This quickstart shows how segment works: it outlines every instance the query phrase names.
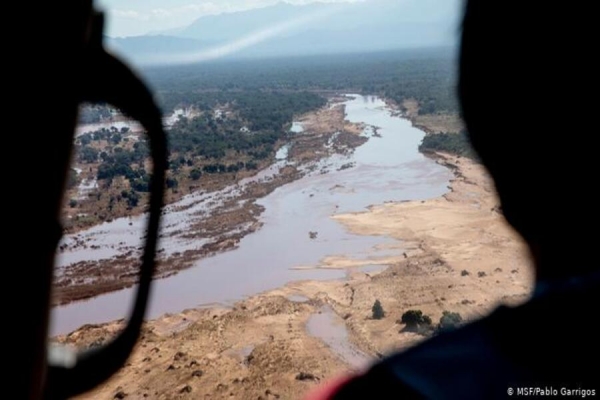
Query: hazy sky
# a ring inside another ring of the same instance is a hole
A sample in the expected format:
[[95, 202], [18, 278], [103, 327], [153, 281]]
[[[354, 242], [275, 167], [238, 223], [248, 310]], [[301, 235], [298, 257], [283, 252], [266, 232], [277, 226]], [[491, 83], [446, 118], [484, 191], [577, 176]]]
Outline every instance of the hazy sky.
[[[162, 31], [185, 26], [201, 16], [225, 12], [238, 11], [267, 6], [280, 2], [280, 0], [130, 0], [126, 1], [120, 0], [99, 0], [98, 3], [108, 14], [107, 34], [112, 37], [121, 36], [141, 35], [149, 32]], [[307, 4], [318, 0], [286, 0], [287, 3], [298, 4]], [[367, 1], [369, 0], [320, 0], [320, 2], [346, 2]]]

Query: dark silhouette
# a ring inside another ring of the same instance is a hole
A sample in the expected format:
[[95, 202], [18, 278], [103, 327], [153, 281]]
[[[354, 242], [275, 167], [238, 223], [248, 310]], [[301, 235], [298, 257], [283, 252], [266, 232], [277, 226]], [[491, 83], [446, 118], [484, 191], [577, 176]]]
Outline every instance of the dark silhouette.
[[374, 303], [372, 307], [372, 318], [378, 320], [379, 320], [385, 317], [385, 312], [382, 306], [380, 301], [377, 299]]
[[538, 2], [469, 0], [462, 30], [459, 92], [463, 114], [472, 144], [495, 181], [506, 219], [522, 236], [529, 246], [536, 275], [535, 291], [530, 301], [519, 307], [500, 307], [488, 317], [449, 333], [442, 334], [414, 348], [383, 360], [363, 375], [326, 394], [324, 398], [345, 399], [388, 398], [392, 399], [425, 398], [485, 399], [517, 397], [519, 388], [536, 387], [553, 390], [561, 397], [568, 390], [590, 390], [578, 398], [598, 395], [600, 375], [594, 366], [600, 355], [597, 331], [587, 324], [596, 311], [600, 291], [595, 228], [598, 221], [592, 194], [596, 181], [592, 176], [596, 149], [586, 145], [583, 138], [593, 127], [591, 101], [578, 93], [587, 87], [597, 73], [587, 58], [593, 23], [584, 22], [585, 8]]
[[[22, 181], [13, 184], [5, 183], [6, 187], [14, 187], [19, 194], [16, 203], [6, 194], [2, 195], [10, 201], [2, 206], [18, 218], [10, 218], [6, 229], [8, 239], [6, 257], [13, 256], [7, 281], [17, 289], [6, 288], [11, 294], [8, 320], [13, 328], [6, 328], [6, 343], [18, 352], [5, 379], [10, 385], [3, 397], [14, 399], [65, 399], [89, 390], [104, 381], [121, 368], [131, 353], [141, 331], [153, 273], [159, 222], [162, 208], [166, 165], [166, 142], [160, 113], [145, 85], [120, 61], [105, 51], [102, 45], [103, 16], [94, 11], [91, 0], [37, 5], [27, 4], [28, 9], [15, 14], [27, 17], [28, 29], [35, 29], [35, 40], [15, 40], [21, 51], [9, 48], [10, 70], [4, 77], [11, 80], [8, 96], [11, 104], [4, 112], [19, 123], [28, 122], [27, 131], [19, 130], [12, 148], [17, 152], [27, 149], [31, 164], [37, 169], [35, 186]], [[116, 338], [105, 346], [77, 354], [64, 350], [59, 356], [47, 357], [48, 326], [55, 252], [61, 236], [60, 213], [74, 138], [78, 105], [84, 102], [109, 103], [140, 122], [148, 132], [153, 168], [148, 221], [136, 299], [128, 324]], [[34, 111], [29, 105], [37, 99], [43, 106]], [[46, 126], [51, 121], [52, 130]], [[26, 247], [26, 253], [18, 253]], [[17, 312], [13, 318], [10, 311]]]
[[429, 316], [423, 314], [421, 310], [408, 310], [402, 315], [400, 320], [396, 322], [400, 324], [405, 324], [405, 330], [415, 332], [426, 332], [431, 329], [432, 321]]
[[443, 314], [439, 321], [438, 330], [439, 332], [443, 332], [455, 329], [462, 324], [463, 320], [460, 314], [455, 312], [443, 311]]
[[[107, 378], [124, 363], [138, 335], [151, 279], [166, 160], [160, 117], [148, 92], [129, 70], [102, 50], [98, 16], [93, 13], [91, 0], [72, 2], [23, 2], [23, 8], [7, 15], [22, 17], [21, 40], [9, 39], [5, 75], [9, 107], [4, 110], [7, 118], [26, 125], [27, 131], [21, 126], [8, 148], [18, 150], [27, 147], [37, 171], [37, 185], [9, 181], [4, 187], [16, 188], [14, 196], [3, 192], [5, 210], [19, 218], [8, 218], [6, 248], [20, 258], [5, 263], [10, 272], [6, 282], [15, 287], [7, 322], [5, 343], [19, 352], [15, 358], [7, 358], [6, 398], [65, 398], [88, 389]], [[595, 196], [595, 148], [582, 138], [595, 130], [591, 100], [579, 92], [590, 87], [597, 72], [591, 41], [597, 21], [586, 21], [592, 5], [534, 2], [470, 0], [465, 15], [460, 64], [460, 95], [464, 117], [472, 143], [495, 180], [506, 218], [529, 244], [538, 279], [533, 299], [517, 308], [502, 307], [483, 320], [436, 337], [408, 351], [387, 358], [336, 391], [331, 398], [507, 398], [508, 388], [543, 387], [597, 390], [599, 375], [594, 365], [600, 356], [596, 330], [591, 324], [598, 303], [600, 271], [597, 263]], [[58, 217], [66, 181], [78, 105], [83, 101], [108, 101], [142, 122], [150, 133], [155, 170], [150, 218], [139, 295], [129, 329], [106, 349], [78, 358], [74, 369], [68, 365], [47, 367], [46, 350], [54, 254], [61, 235]], [[24, 255], [15, 253], [26, 240], [35, 245]], [[32, 116], [31, 104], [37, 101], [45, 105]], [[53, 133], [44, 128], [53, 119]], [[21, 200], [36, 201], [35, 208]], [[37, 145], [30, 146], [31, 134]]]

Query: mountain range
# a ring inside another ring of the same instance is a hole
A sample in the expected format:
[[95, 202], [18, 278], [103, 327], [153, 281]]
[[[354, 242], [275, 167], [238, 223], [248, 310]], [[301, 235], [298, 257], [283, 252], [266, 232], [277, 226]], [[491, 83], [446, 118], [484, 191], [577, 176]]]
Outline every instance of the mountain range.
[[457, 24], [461, 0], [367, 0], [353, 3], [313, 3], [306, 5], [293, 5], [286, 3], [245, 11], [200, 17], [188, 26], [165, 33], [123, 38], [108, 38], [108, 44], [112, 49], [139, 64], [167, 64], [190, 63], [221, 58], [297, 56], [375, 51], [409, 48], [447, 46], [455, 43], [458, 31]]

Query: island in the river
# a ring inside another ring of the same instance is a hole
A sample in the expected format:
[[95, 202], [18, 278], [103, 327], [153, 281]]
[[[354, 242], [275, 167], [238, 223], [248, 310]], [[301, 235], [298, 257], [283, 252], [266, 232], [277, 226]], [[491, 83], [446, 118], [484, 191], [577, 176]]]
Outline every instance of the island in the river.
[[[167, 268], [156, 283], [158, 300], [165, 290], [188, 301], [189, 293], [207, 291], [224, 279], [234, 301], [223, 301], [216, 289], [213, 300], [198, 293], [198, 303], [215, 303], [175, 310], [146, 322], [141, 341], [127, 366], [107, 383], [81, 398], [182, 398], [298, 398], [324, 380], [364, 367], [385, 354], [416, 344], [449, 322], [469, 321], [485, 315], [500, 302], [515, 304], [526, 300], [532, 284], [525, 247], [504, 221], [492, 183], [482, 166], [464, 148], [455, 104], [447, 97], [451, 60], [440, 58], [390, 60], [390, 71], [374, 77], [371, 71], [380, 60], [357, 60], [344, 74], [301, 74], [305, 86], [328, 99], [327, 104], [296, 115], [282, 126], [287, 132], [291, 126], [304, 128], [274, 145], [261, 172], [243, 177], [234, 187], [216, 195], [193, 191], [166, 208], [162, 258], [191, 256], [190, 268], [173, 276]], [[143, 218], [133, 216], [73, 234], [91, 246], [104, 229], [113, 226], [117, 249], [97, 248], [97, 261], [78, 277], [111, 268], [101, 257], [118, 257], [119, 246], [138, 246], [131, 242], [129, 227], [140, 229]], [[245, 207], [249, 202], [253, 219], [242, 223], [251, 228], [233, 239], [231, 247], [217, 247], [203, 253], [202, 246], [223, 233], [212, 227], [204, 232], [206, 209], [217, 210], [218, 226], [235, 216], [222, 205]], [[99, 324], [90, 319], [89, 324], [55, 339], [82, 348], [103, 345], [124, 325], [122, 321]], [[298, 260], [289, 261], [275, 241], [268, 251], [281, 269], [266, 270], [264, 254], [253, 240], [283, 236], [283, 232], [294, 232]], [[191, 279], [216, 257], [203, 258], [216, 252], [220, 268], [237, 263], [211, 285]], [[118, 292], [90, 299], [88, 309], [98, 312], [120, 300]], [[89, 252], [68, 247], [72, 265], [89, 263]], [[84, 315], [85, 303], [70, 303], [72, 315]], [[425, 134], [458, 135], [421, 143]], [[339, 251], [331, 238], [342, 238], [350, 245]], [[313, 214], [326, 216], [317, 228], [311, 228]], [[335, 142], [339, 132], [346, 132], [351, 144]], [[281, 78], [276, 83], [262, 83], [272, 90], [283, 90]], [[177, 107], [183, 106], [164, 92], [165, 103]], [[278, 181], [289, 167], [296, 169], [285, 181]], [[241, 78], [227, 82], [234, 85], [249, 77], [240, 72]], [[299, 229], [286, 229], [287, 221], [295, 221]], [[245, 196], [245, 187], [256, 187], [254, 194]], [[256, 283], [273, 276], [266, 288]], [[355, 86], [339, 90], [342, 80]], [[367, 123], [375, 114], [381, 125]], [[299, 208], [305, 213], [287, 219], [275, 217], [296, 215]], [[357, 92], [372, 96], [340, 96]], [[331, 247], [331, 252], [314, 249]], [[236, 285], [248, 292], [236, 291]]]

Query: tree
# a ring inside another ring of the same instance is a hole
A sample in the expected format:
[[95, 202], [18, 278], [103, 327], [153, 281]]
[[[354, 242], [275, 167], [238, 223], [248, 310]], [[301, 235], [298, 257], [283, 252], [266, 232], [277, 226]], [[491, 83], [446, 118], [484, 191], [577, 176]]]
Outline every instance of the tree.
[[419, 147], [419, 151], [427, 153], [428, 152], [443, 151], [467, 157], [474, 159], [478, 159], [472, 148], [471, 144], [466, 132], [462, 131], [459, 133], [441, 133], [430, 135], [426, 135]]
[[120, 143], [122, 139], [121, 134], [117, 133], [115, 133], [110, 137], [110, 141], [115, 144], [115, 145]]
[[385, 313], [381, 304], [379, 300], [377, 299], [376, 299], [372, 307], [372, 318], [378, 320], [379, 320], [385, 317]]
[[82, 135], [79, 139], [81, 146], [84, 147], [90, 144], [92, 140], [91, 134], [89, 133]]
[[130, 182], [132, 189], [139, 192], [149, 192], [150, 183], [149, 180], [148, 176], [143, 177], [138, 179], [134, 179], [133, 182]]
[[87, 146], [83, 146], [80, 151], [79, 156], [80, 161], [81, 161], [85, 163], [93, 163], [97, 161], [99, 151], [94, 148]]
[[420, 332], [427, 330], [431, 327], [432, 321], [429, 316], [423, 314], [421, 310], [409, 310], [402, 315], [400, 322], [406, 325], [406, 330]]
[[463, 320], [460, 314], [455, 312], [443, 311], [443, 314], [439, 322], [438, 331], [442, 332], [455, 329], [463, 322]]
[[202, 172], [200, 171], [201, 170], [196, 168], [192, 170], [189, 175], [189, 178], [195, 181], [201, 178]]
[[77, 171], [72, 168], [69, 171], [68, 179], [67, 183], [67, 187], [70, 189], [74, 188], [79, 182]]
[[167, 188], [171, 189], [175, 189], [178, 187], [178, 183], [179, 184], [177, 179], [173, 177], [167, 177], [166, 180], [166, 184]]
[[137, 206], [139, 202], [139, 195], [135, 192], [133, 190], [129, 192], [126, 198], [127, 198], [127, 203], [130, 208], [133, 208]]

